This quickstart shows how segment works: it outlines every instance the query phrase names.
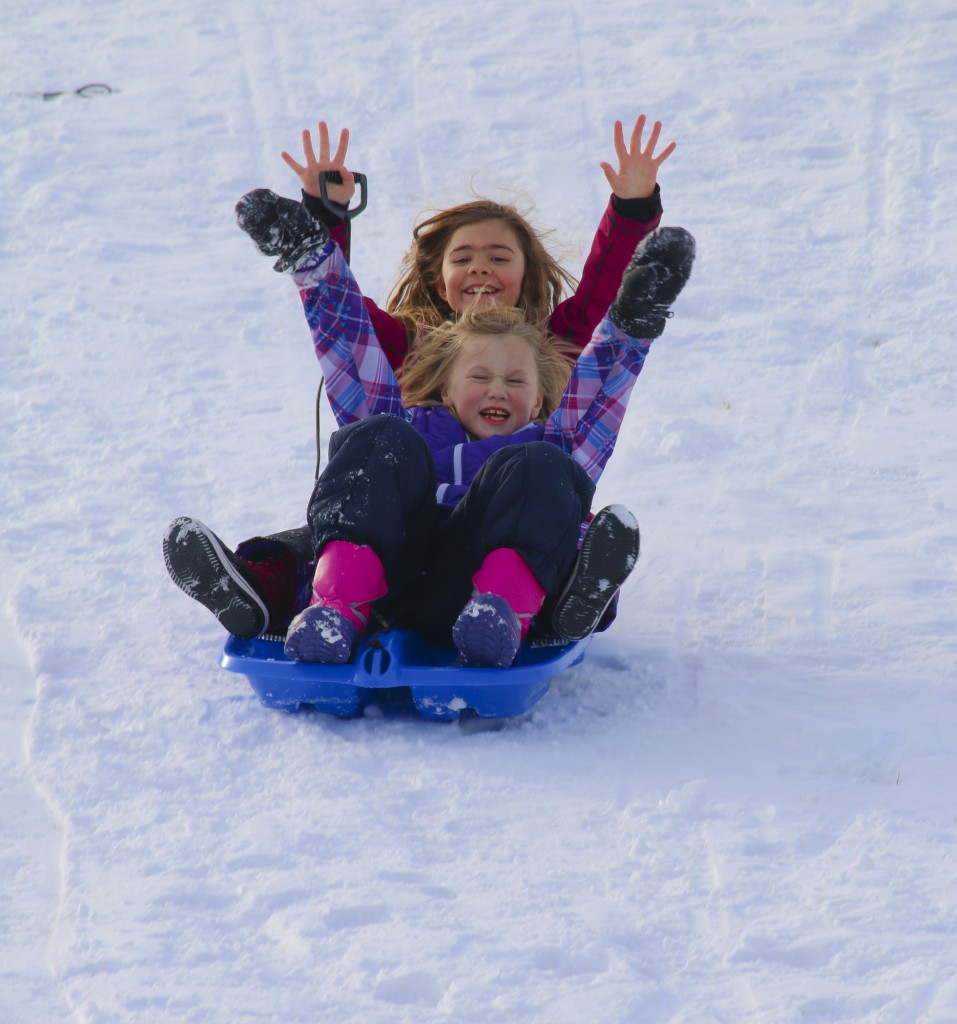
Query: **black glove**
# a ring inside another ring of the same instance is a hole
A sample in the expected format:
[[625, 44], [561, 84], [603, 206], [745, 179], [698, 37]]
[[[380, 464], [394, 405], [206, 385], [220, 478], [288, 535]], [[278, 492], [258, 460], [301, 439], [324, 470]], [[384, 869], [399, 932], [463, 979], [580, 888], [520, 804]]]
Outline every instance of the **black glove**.
[[610, 318], [623, 331], [633, 337], [643, 339], [654, 339], [662, 334], [666, 320], [672, 316], [670, 308], [689, 279], [695, 252], [695, 241], [692, 235], [681, 227], [664, 227], [651, 232], [638, 246], [624, 274], [618, 294], [609, 311]]
[[310, 215], [301, 203], [278, 196], [268, 189], [256, 189], [244, 195], [236, 205], [236, 217], [239, 227], [249, 235], [261, 253], [267, 256], [278, 256], [273, 269], [281, 273], [293, 268], [304, 256], [322, 247], [330, 237], [327, 229]]

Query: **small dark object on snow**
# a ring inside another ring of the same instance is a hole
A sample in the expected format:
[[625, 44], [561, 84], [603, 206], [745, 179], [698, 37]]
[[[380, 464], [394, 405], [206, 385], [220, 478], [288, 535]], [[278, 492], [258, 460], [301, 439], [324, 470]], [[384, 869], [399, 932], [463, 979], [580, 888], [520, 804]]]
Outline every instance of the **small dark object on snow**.
[[45, 101], [49, 101], [65, 95], [74, 95], [83, 98], [89, 98], [93, 96], [111, 94], [117, 91], [105, 83], [90, 83], [73, 90], [47, 91], [37, 94]]

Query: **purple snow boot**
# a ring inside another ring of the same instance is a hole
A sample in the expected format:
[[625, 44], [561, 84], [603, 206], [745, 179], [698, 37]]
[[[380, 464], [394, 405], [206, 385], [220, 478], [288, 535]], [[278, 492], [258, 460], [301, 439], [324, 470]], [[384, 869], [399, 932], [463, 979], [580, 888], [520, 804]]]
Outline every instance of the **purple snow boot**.
[[312, 603], [293, 620], [286, 635], [285, 652], [289, 659], [330, 664], [340, 664], [350, 661], [361, 637], [367, 626], [373, 603], [387, 592], [384, 569], [379, 558], [370, 547], [342, 541], [331, 541], [323, 548], [314, 573]]
[[359, 629], [340, 611], [317, 603], [305, 609], [293, 620], [287, 632], [284, 648], [286, 656], [293, 660], [331, 664], [343, 664], [350, 660], [361, 636]]
[[505, 668], [511, 665], [519, 649], [521, 638], [521, 629], [518, 618], [505, 598], [496, 594], [486, 593], [473, 596], [464, 607], [453, 627], [453, 640], [459, 652], [459, 662], [465, 666]]
[[514, 549], [501, 548], [490, 551], [473, 577], [475, 590], [453, 627], [453, 638], [463, 664], [472, 666], [505, 667], [511, 665], [534, 617], [541, 609], [546, 593], [525, 560]]

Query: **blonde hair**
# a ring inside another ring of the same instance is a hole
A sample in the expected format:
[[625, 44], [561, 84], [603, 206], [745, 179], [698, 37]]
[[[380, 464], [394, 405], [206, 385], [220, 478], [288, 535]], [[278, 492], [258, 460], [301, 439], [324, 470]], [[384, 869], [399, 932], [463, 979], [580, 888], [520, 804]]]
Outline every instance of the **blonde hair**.
[[543, 423], [558, 406], [571, 373], [571, 364], [579, 352], [574, 346], [554, 338], [549, 339], [541, 327], [528, 322], [520, 309], [513, 307], [501, 307], [478, 311], [466, 311], [456, 322], [444, 322], [424, 335], [407, 357], [399, 373], [403, 401], [407, 407], [443, 405], [442, 391], [449, 379], [454, 364], [466, 341], [474, 337], [516, 337], [531, 346], [537, 370], [539, 391], [543, 398], [542, 407], [535, 421]]
[[543, 325], [562, 299], [566, 288], [573, 289], [577, 284], [575, 278], [565, 271], [545, 248], [537, 232], [515, 207], [485, 199], [478, 199], [437, 213], [417, 225], [413, 231], [413, 241], [400, 266], [400, 275], [387, 300], [386, 310], [402, 321], [411, 344], [426, 329], [456, 318], [456, 313], [438, 293], [437, 284], [441, 278], [444, 255], [455, 231], [462, 227], [487, 221], [502, 221], [514, 232], [521, 246], [525, 267], [518, 307], [527, 321]]

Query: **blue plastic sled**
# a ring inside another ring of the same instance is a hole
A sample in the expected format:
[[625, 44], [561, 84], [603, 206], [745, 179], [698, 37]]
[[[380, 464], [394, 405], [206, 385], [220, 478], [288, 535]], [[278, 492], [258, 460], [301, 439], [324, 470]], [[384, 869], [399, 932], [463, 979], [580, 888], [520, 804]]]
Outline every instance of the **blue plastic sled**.
[[433, 647], [411, 632], [394, 630], [363, 641], [353, 662], [341, 666], [290, 661], [285, 656], [280, 638], [244, 640], [229, 636], [220, 663], [224, 669], [245, 675], [265, 706], [294, 712], [304, 705], [342, 718], [360, 715], [365, 707], [388, 690], [406, 689], [420, 714], [428, 719], [455, 720], [467, 709], [479, 717], [490, 719], [514, 717], [527, 711], [547, 693], [552, 677], [582, 660], [591, 637], [577, 642], [538, 646], [522, 646], [514, 664], [506, 669], [455, 667], [455, 650]]

